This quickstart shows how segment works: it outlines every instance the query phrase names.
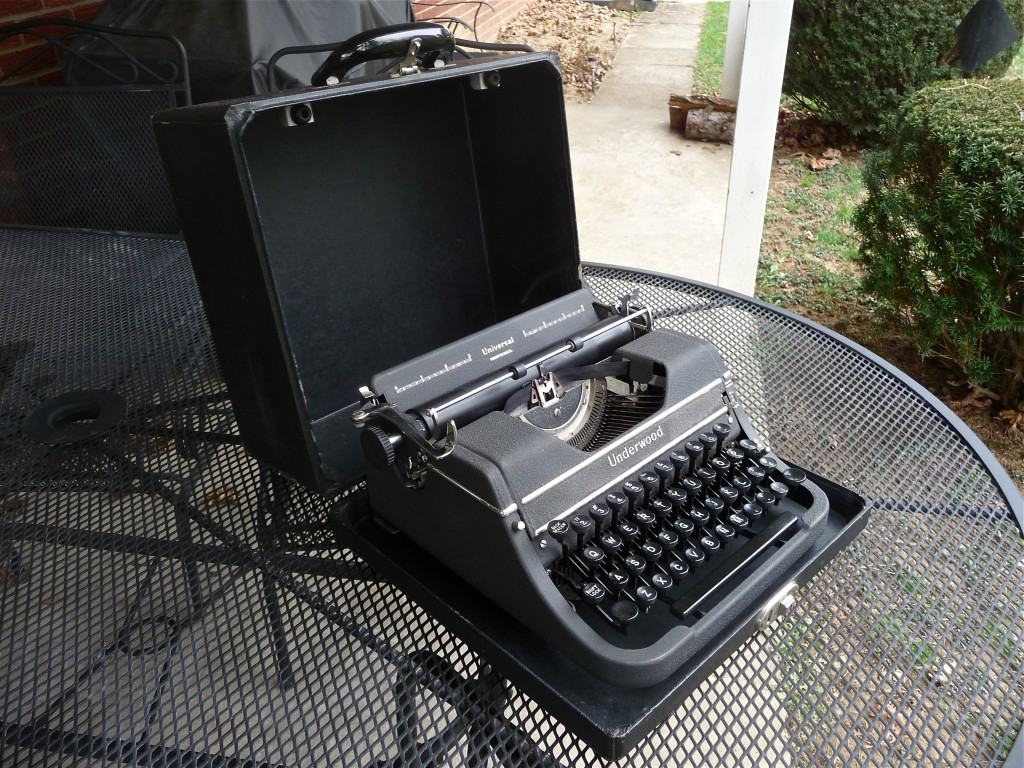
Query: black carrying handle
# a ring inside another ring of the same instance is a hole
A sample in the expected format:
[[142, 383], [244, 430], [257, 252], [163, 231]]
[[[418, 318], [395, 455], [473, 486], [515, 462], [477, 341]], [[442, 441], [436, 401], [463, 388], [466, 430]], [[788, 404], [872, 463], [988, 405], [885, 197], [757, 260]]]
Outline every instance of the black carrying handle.
[[336, 82], [342, 81], [349, 71], [360, 64], [374, 60], [404, 57], [409, 53], [410, 47], [415, 41], [419, 40], [418, 49], [414, 53], [421, 66], [429, 69], [439, 57], [449, 58], [455, 51], [455, 38], [451, 31], [442, 25], [429, 22], [413, 22], [377, 28], [360, 33], [339, 44], [311, 77], [311, 84], [315, 86], [328, 85], [328, 78], [336, 78]]

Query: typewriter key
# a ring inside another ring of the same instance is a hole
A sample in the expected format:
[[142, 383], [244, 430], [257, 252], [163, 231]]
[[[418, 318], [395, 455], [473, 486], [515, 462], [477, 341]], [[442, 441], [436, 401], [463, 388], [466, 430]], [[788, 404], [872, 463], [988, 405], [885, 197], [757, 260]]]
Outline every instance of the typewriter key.
[[788, 495], [789, 491], [789, 486], [782, 482], [774, 481], [769, 486], [769, 491], [772, 493], [780, 500]]
[[628, 510], [628, 500], [624, 494], [617, 492], [611, 492], [605, 497], [605, 501], [611, 510], [613, 515], [613, 520], [618, 521], [621, 516]]
[[663, 547], [665, 551], [671, 552], [679, 545], [679, 536], [674, 530], [662, 530], [658, 532], [656, 537], [659, 544]]
[[672, 451], [669, 455], [669, 459], [675, 468], [676, 472], [676, 480], [686, 475], [689, 471], [691, 463], [691, 458], [687, 453], [678, 451]]
[[655, 498], [649, 502], [648, 509], [654, 513], [659, 522], [663, 522], [669, 518], [673, 512], [673, 507], [671, 503], [661, 498]]
[[716, 536], [720, 539], [727, 539], [735, 537], [736, 533], [735, 529], [732, 526], [725, 523], [720, 522], [715, 525], [713, 530]]
[[788, 468], [782, 473], [784, 482], [792, 489], [801, 485], [806, 481], [807, 477], [806, 473], [801, 469], [794, 467]]
[[610, 586], [616, 590], [620, 590], [628, 586], [630, 579], [628, 574], [621, 570], [616, 569], [608, 572], [607, 577]]
[[611, 524], [613, 516], [610, 508], [607, 504], [601, 503], [593, 503], [588, 509], [588, 513], [595, 523], [599, 530], [606, 530]]
[[690, 543], [684, 550], [684, 556], [690, 563], [697, 564], [703, 563], [706, 558], [704, 552], [700, 547]]
[[640, 612], [638, 606], [633, 601], [627, 600], [620, 600], [613, 604], [609, 611], [612, 618], [616, 623], [627, 624], [637, 618]]
[[718, 437], [720, 442], [724, 443], [726, 439], [730, 436], [732, 430], [728, 423], [724, 422], [716, 422], [712, 428], [712, 432]]
[[646, 541], [641, 546], [641, 556], [646, 560], [653, 563], [660, 559], [664, 551], [662, 546], [657, 541]]
[[679, 581], [689, 573], [689, 567], [685, 560], [672, 559], [665, 565], [669, 573], [675, 581]]
[[630, 542], [635, 542], [639, 540], [641, 532], [639, 527], [635, 523], [624, 519], [619, 521], [616, 530], [623, 540]]
[[659, 492], [661, 480], [657, 473], [649, 471], [639, 473], [638, 480], [643, 487], [645, 491], [643, 502], [645, 504]]
[[671, 576], [662, 572], [656, 572], [651, 577], [651, 585], [660, 593], [664, 593], [671, 589], [673, 585], [673, 580]]
[[704, 455], [704, 447], [700, 442], [691, 440], [684, 443], [684, 450], [690, 459], [690, 470], [702, 464]]
[[623, 561], [624, 566], [627, 572], [635, 576], [642, 574], [646, 569], [647, 565], [646, 561], [634, 554], [630, 554], [625, 557]]
[[600, 564], [605, 558], [605, 553], [600, 549], [591, 545], [586, 547], [582, 551], [583, 561], [592, 567], [594, 567]]
[[623, 549], [624, 545], [623, 539], [615, 533], [611, 531], [605, 531], [598, 539], [598, 545], [608, 553], [613, 555], [619, 552]]
[[675, 465], [671, 461], [662, 459], [655, 462], [653, 466], [654, 471], [658, 476], [660, 480], [659, 486], [656, 492], [659, 493], [663, 492], [673, 484], [677, 476]]
[[644, 486], [640, 484], [637, 480], [626, 480], [622, 486], [623, 493], [629, 499], [629, 509], [632, 510], [643, 504], [645, 492]]
[[685, 537], [690, 535], [695, 531], [695, 526], [693, 522], [686, 518], [677, 518], [672, 524], [672, 529], [681, 536]]
[[707, 461], [716, 455], [719, 442], [718, 436], [712, 432], [703, 432], [699, 434], [698, 439], [704, 449], [704, 460]]
[[647, 608], [654, 604], [657, 600], [658, 594], [654, 588], [646, 584], [641, 584], [636, 587], [635, 592], [638, 604], [643, 608]]
[[595, 527], [594, 522], [588, 515], [580, 514], [575, 514], [569, 519], [570, 526], [577, 536], [577, 545], [581, 546], [592, 537]]
[[702, 535], [699, 541], [702, 548], [708, 552], [714, 552], [721, 548], [721, 543], [715, 536], [705, 531]]
[[606, 591], [598, 582], [585, 582], [580, 589], [584, 601], [591, 605], [596, 605], [602, 601], [606, 596]]

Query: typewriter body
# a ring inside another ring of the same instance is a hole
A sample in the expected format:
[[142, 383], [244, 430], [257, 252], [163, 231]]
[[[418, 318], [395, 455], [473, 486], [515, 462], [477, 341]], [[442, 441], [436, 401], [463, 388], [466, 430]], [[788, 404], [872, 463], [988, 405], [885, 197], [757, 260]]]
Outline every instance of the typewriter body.
[[821, 481], [775, 455], [751, 425], [729, 368], [711, 343], [654, 326], [641, 294], [598, 300], [582, 282], [559, 66], [551, 53], [464, 62], [398, 78], [371, 79], [157, 113], [153, 122], [242, 438], [253, 456], [338, 503], [358, 524], [344, 526], [343, 541], [466, 638], [485, 625], [500, 645], [488, 659], [538, 700], [615, 753], [683, 695], [762, 621], [786, 609], [795, 591], [835, 551], [849, 516], [837, 525]]
[[354, 414], [371, 467], [368, 478], [371, 509], [529, 628], [595, 675], [621, 686], [647, 686], [664, 680], [741, 614], [758, 610], [774, 597], [769, 586], [811, 547], [827, 516], [828, 499], [806, 474], [768, 451], [745, 415], [724, 362], [710, 343], [669, 330], [652, 330], [646, 310], [626, 296], [617, 307], [604, 306], [582, 290], [374, 377], [365, 406]]

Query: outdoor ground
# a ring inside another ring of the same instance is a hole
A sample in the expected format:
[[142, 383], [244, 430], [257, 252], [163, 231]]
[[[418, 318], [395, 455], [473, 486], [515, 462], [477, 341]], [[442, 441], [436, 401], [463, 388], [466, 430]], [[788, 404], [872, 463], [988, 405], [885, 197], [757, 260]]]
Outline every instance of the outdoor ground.
[[589, 102], [612, 64], [615, 54], [633, 21], [633, 14], [627, 11], [616, 11], [579, 0], [538, 0], [503, 28], [497, 40], [504, 42], [526, 44], [539, 51], [553, 51], [559, 54], [562, 63], [566, 100], [579, 103]]

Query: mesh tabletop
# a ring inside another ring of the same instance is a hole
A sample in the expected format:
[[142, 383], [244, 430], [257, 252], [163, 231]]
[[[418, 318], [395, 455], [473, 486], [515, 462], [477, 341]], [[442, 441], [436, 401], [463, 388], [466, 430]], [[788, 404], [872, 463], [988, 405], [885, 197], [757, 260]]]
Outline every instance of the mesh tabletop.
[[[179, 766], [585, 766], [606, 764], [445, 628], [337, 544], [327, 523], [332, 501], [308, 493], [257, 464], [241, 446], [183, 244], [174, 239], [0, 229], [0, 728], [0, 766], [38, 766], [116, 763]], [[729, 364], [745, 407], [775, 451], [862, 494], [874, 507], [866, 530], [804, 589], [792, 613], [741, 647], [660, 727], [616, 765], [1002, 765], [1024, 718], [1024, 546], [1012, 515], [1020, 500], [986, 452], [927, 395], [857, 348], [793, 316], [708, 287], [649, 274], [589, 266], [586, 277], [599, 297], [610, 301], [636, 288], [661, 325], [713, 340]]]

